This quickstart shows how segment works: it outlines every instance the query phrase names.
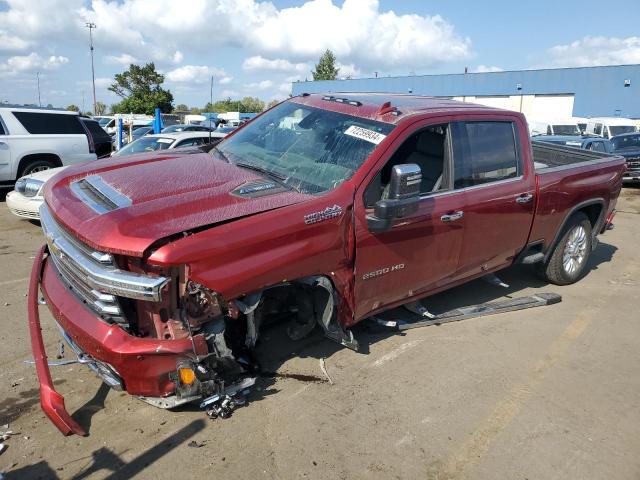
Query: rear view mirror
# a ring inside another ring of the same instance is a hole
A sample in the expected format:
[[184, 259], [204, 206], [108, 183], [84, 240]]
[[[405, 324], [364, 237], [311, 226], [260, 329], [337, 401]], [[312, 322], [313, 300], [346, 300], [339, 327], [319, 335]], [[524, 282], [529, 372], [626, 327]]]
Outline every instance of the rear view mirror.
[[369, 230], [374, 233], [388, 230], [391, 226], [394, 219], [406, 217], [416, 212], [418, 208], [420, 199], [420, 189], [422, 177], [420, 167], [416, 164], [401, 164], [393, 167], [390, 181], [388, 198], [379, 200], [375, 205], [374, 210], [374, 214], [367, 216], [367, 222]]

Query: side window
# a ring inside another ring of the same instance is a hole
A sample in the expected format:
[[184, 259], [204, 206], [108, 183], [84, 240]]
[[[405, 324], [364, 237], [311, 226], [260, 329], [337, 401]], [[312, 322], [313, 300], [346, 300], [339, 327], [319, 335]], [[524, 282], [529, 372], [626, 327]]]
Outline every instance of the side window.
[[602, 132], [603, 137], [608, 139], [609, 137], [609, 130], [607, 126], [603, 126], [602, 129], [603, 134]]
[[379, 199], [387, 197], [392, 167], [401, 164], [416, 164], [421, 168], [422, 178], [420, 193], [426, 194], [448, 189], [449, 125], [442, 124], [427, 127], [412, 134], [406, 139], [394, 153], [366, 190], [364, 199], [366, 207], [372, 207]]
[[456, 140], [467, 144], [463, 146], [464, 155], [456, 155], [454, 159], [454, 187], [458, 189], [500, 180], [516, 177], [519, 173], [514, 124], [510, 122], [466, 122], [461, 125], [460, 132], [461, 138]]
[[592, 150], [600, 152], [605, 152], [604, 142], [598, 141], [594, 141], [591, 146]]
[[0, 119], [0, 135], [6, 135], [6, 131], [5, 131], [3, 122], [1, 116]]
[[29, 112], [21, 112], [17, 111], [12, 113], [30, 134], [86, 134], [77, 115], [49, 113]]
[[551, 125], [548, 125], [547, 128], [547, 135], [553, 135], [552, 128], [551, 130]]
[[596, 123], [594, 129], [594, 134], [598, 135], [602, 135], [602, 124], [598, 123]]

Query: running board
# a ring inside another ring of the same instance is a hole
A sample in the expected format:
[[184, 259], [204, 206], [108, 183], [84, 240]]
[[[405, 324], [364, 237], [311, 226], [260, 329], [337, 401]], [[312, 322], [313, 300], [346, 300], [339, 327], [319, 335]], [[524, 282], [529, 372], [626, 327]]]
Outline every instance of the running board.
[[414, 321], [408, 320], [385, 320], [374, 316], [370, 318], [378, 325], [400, 331], [421, 327], [436, 325], [489, 315], [555, 304], [561, 302], [562, 298], [559, 294], [553, 293], [540, 293], [534, 295], [510, 299], [502, 301], [491, 302], [454, 309], [424, 320], [418, 319]]

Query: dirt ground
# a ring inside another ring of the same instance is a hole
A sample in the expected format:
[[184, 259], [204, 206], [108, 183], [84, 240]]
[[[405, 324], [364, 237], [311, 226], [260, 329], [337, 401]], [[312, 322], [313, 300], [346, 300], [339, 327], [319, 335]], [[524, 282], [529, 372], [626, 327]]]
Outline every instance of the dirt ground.
[[[8, 448], [0, 457], [0, 469], [5, 479], [200, 478], [463, 479], [640, 479], [640, 292], [639, 288], [640, 188], [626, 188], [619, 202], [615, 229], [605, 235], [591, 259], [589, 275], [576, 285], [564, 287], [543, 284], [525, 267], [510, 268], [500, 275], [511, 286], [505, 290], [479, 280], [429, 299], [426, 304], [435, 311], [532, 292], [558, 292], [564, 297], [561, 304], [393, 334], [359, 330], [355, 333], [367, 353], [361, 354], [340, 348], [319, 334], [294, 344], [277, 328], [266, 331], [260, 352], [265, 370], [278, 372], [273, 378], [261, 378], [250, 396], [250, 403], [225, 420], [210, 420], [194, 406], [173, 412], [156, 409], [123, 393], [109, 390], [83, 366], [52, 367], [52, 375], [74, 418], [89, 431], [89, 437], [63, 437], [40, 411], [34, 367], [23, 362], [31, 357], [26, 314], [27, 281], [34, 253], [43, 240], [39, 225], [12, 217], [2, 200], [0, 206], [0, 431], [4, 423], [17, 433], [5, 442]], [[60, 337], [46, 308], [41, 308], [44, 336], [49, 352], [55, 354]], [[334, 384], [328, 384], [318, 364], [323, 357]]]

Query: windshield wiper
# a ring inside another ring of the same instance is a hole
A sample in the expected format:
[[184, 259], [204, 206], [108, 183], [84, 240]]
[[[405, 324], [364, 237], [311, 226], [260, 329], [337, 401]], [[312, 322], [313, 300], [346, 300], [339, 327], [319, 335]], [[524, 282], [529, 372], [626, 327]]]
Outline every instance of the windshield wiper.
[[227, 157], [217, 146], [215, 146], [213, 147], [210, 152], [214, 151], [215, 150], [219, 155], [222, 159], [228, 163], [231, 163]]
[[235, 165], [239, 167], [248, 169], [256, 171], [265, 174], [270, 177], [274, 178], [282, 182], [284, 182], [289, 178], [284, 175], [265, 168], [255, 164], [242, 162], [238, 162], [233, 165]]

